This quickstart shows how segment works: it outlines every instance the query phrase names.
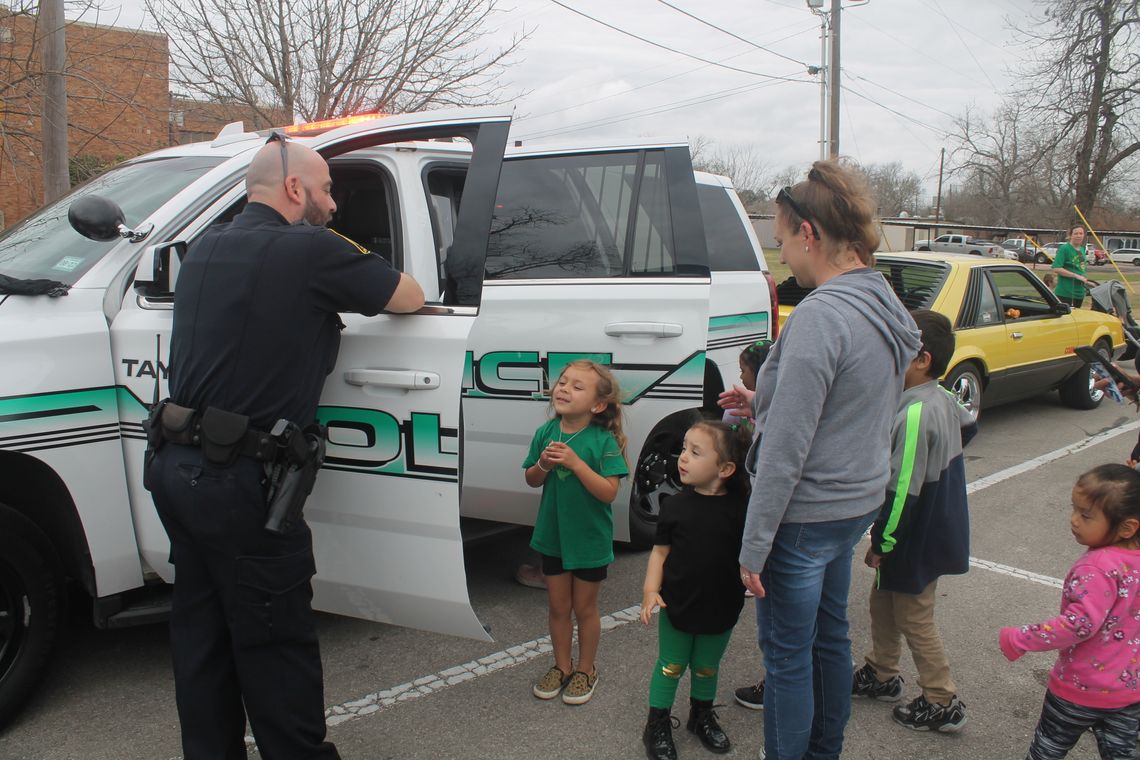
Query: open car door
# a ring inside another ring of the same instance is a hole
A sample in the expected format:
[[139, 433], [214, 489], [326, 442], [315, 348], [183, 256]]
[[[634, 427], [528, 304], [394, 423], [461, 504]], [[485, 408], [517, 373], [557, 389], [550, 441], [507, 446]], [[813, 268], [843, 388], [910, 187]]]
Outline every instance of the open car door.
[[[467, 341], [478, 307], [445, 305], [442, 298], [411, 315], [345, 315], [338, 361], [326, 381], [317, 416], [330, 429], [326, 460], [304, 512], [312, 531], [318, 573], [314, 580], [314, 608], [350, 616], [476, 638], [490, 638], [469, 604], [459, 523], [460, 402]], [[510, 118], [502, 109], [463, 109], [372, 120], [297, 139], [330, 159], [387, 143], [446, 139], [470, 141], [472, 151], [462, 201], [457, 210], [455, 240], [448, 253], [448, 290], [466, 294], [465, 302], [478, 303], [491, 218]], [[166, 362], [172, 311], [170, 294], [156, 294], [151, 289], [146, 296], [130, 289], [111, 329], [115, 356], [155, 356]], [[374, 214], [398, 214], [402, 235], [390, 242], [396, 267], [408, 272], [417, 258], [435, 257], [435, 251], [402, 250], [406, 242], [424, 237], [409, 234], [408, 225], [428, 222], [425, 214], [407, 213], [425, 204], [425, 189], [391, 182], [378, 194]], [[192, 241], [212, 224], [228, 221], [245, 202], [243, 172], [193, 220], [163, 239]], [[154, 512], [145, 508], [136, 511], [136, 526], [147, 561], [169, 582], [174, 572], [160, 548], [165, 538]], [[150, 400], [154, 383], [164, 379], [140, 379], [138, 374], [116, 378], [131, 409], [120, 409], [124, 423], [141, 418], [136, 399]], [[150, 503], [141, 483], [142, 440], [125, 441], [134, 504]]]

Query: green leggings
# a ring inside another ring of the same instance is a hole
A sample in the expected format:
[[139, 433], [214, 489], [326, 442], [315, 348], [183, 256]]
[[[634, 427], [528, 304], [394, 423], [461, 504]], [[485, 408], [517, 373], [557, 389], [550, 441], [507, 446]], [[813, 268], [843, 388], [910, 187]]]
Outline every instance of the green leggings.
[[679, 682], [687, 667], [691, 665], [692, 673], [690, 694], [693, 699], [703, 701], [713, 701], [716, 697], [720, 661], [728, 646], [732, 630], [717, 634], [693, 634], [679, 631], [672, 626], [666, 613], [663, 609], [659, 614], [659, 654], [650, 684], [650, 708], [670, 709], [673, 705]]

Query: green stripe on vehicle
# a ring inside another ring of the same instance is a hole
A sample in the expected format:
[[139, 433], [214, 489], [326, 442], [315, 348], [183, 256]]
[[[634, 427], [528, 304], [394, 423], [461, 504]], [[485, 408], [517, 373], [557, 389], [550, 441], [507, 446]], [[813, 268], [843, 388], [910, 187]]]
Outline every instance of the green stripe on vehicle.
[[763, 312], [758, 313], [752, 313], [710, 317], [709, 322], [709, 331], [715, 331], [724, 330], [742, 327], [757, 327], [762, 325], [766, 329], [768, 322], [768, 314]]

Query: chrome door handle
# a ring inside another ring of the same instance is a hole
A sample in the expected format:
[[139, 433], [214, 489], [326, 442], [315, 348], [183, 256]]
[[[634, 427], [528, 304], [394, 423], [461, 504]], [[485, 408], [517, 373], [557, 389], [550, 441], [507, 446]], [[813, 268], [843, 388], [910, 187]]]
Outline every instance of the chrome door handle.
[[668, 338], [681, 336], [683, 332], [683, 325], [676, 323], [630, 321], [632, 322], [613, 322], [605, 325], [605, 334], [609, 336], [643, 336]]
[[1019, 332], [1012, 332], [1010, 336], [1011, 338], [1015, 340], [1019, 340], [1024, 337], [1024, 334]]
[[346, 371], [344, 375], [345, 382], [357, 386], [371, 386], [406, 389], [411, 390], [428, 390], [437, 388], [441, 385], [438, 373], [412, 370], [352, 369]]

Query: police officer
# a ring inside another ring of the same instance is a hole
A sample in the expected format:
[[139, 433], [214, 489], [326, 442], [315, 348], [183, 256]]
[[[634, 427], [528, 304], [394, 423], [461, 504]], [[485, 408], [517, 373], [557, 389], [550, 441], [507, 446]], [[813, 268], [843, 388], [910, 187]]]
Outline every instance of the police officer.
[[[249, 721], [261, 755], [266, 758], [338, 758], [336, 748], [325, 740], [323, 678], [311, 603], [315, 565], [309, 528], [301, 519], [282, 535], [266, 531], [266, 465], [246, 452], [218, 465], [199, 442], [171, 443], [169, 438], [146, 468], [156, 507], [168, 535], [176, 574], [170, 629], [177, 701], [185, 760], [245, 758], [245, 717]], [[304, 426], [314, 422], [321, 388], [337, 357], [341, 324], [337, 312], [413, 312], [423, 304], [423, 291], [414, 280], [325, 226], [335, 210], [328, 165], [316, 152], [275, 135], [253, 158], [247, 174], [248, 205], [231, 223], [212, 228], [190, 247], [181, 268], [175, 299], [171, 345], [171, 402], [201, 415], [212, 409], [248, 417], [249, 431], [269, 431], [279, 418]]]

